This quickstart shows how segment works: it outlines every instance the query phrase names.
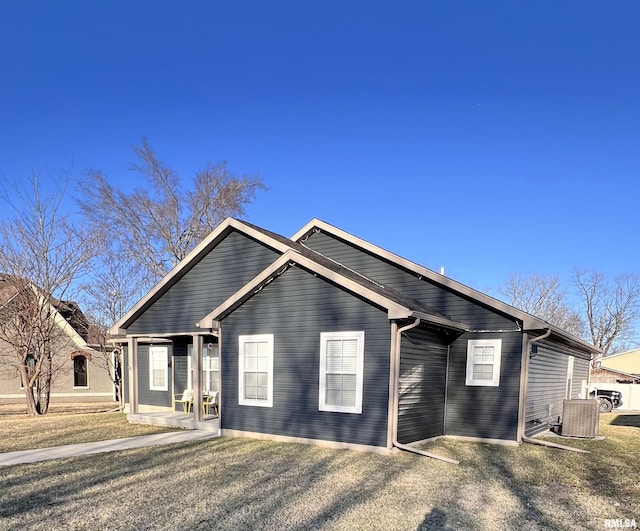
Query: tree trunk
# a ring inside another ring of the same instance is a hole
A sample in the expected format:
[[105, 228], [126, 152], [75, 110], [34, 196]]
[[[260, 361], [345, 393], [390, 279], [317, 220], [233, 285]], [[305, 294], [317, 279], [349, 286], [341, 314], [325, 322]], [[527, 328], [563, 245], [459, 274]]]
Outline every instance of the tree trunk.
[[21, 372], [21, 376], [23, 387], [25, 393], [27, 409], [27, 414], [30, 416], [34, 416], [38, 415], [38, 410], [36, 400], [34, 394], [34, 390], [33, 385], [30, 385], [28, 375], [25, 368]]
[[39, 396], [40, 394], [40, 414], [44, 415], [48, 413], [53, 373], [52, 357], [51, 353], [47, 353], [45, 357], [45, 364], [44, 362], [45, 369], [40, 376], [41, 383]]

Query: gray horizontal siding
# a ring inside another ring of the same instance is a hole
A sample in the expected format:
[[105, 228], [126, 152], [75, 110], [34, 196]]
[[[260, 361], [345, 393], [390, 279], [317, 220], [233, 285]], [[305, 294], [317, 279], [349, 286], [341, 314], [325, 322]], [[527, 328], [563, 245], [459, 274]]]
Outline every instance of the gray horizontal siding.
[[566, 397], [567, 387], [568, 356], [563, 353], [548, 346], [537, 345], [538, 351], [529, 361], [529, 368], [525, 415], [525, 434], [529, 436], [545, 430], [550, 424], [558, 421], [562, 414], [563, 401]]
[[188, 386], [188, 356], [188, 344], [182, 337], [174, 342], [173, 349], [173, 361], [172, 366], [173, 368], [174, 394], [181, 394]]
[[[169, 367], [168, 374], [168, 391], [149, 390], [150, 379], [149, 368], [149, 344], [139, 344], [138, 347], [138, 402], [140, 405], [163, 406], [172, 407], [172, 372]], [[163, 343], [162, 346], [167, 346], [168, 350], [168, 363], [170, 363], [172, 352], [172, 345]]]
[[514, 329], [513, 322], [506, 317], [496, 312], [432, 282], [426, 279], [419, 279], [417, 275], [362, 250], [344, 241], [325, 233], [314, 233], [305, 241], [305, 245], [347, 266], [384, 285], [422, 302], [455, 320], [466, 323], [477, 329]]
[[426, 330], [412, 329], [403, 334], [401, 345], [399, 391], [398, 430], [398, 439], [400, 443], [409, 443], [443, 435], [444, 431], [444, 418], [447, 364], [447, 347], [439, 336]]
[[[585, 391], [585, 386], [589, 378], [589, 368], [590, 362], [587, 360], [576, 358], [574, 359], [573, 376], [571, 398], [580, 398], [582, 393]], [[585, 399], [585, 396], [581, 397]]]
[[[517, 332], [498, 334], [465, 334], [450, 345], [445, 430], [446, 435], [508, 440], [517, 440], [517, 434], [522, 344], [522, 335]], [[502, 339], [501, 365], [499, 386], [494, 387], [484, 386], [466, 386], [467, 346], [469, 339], [498, 339]]]
[[[221, 415], [222, 428], [245, 431], [386, 447], [389, 382], [390, 326], [385, 312], [349, 294], [340, 288], [296, 266], [285, 272], [224, 319], [221, 323], [222, 410]], [[364, 365], [363, 414], [354, 414], [319, 411], [319, 357], [321, 332], [365, 331]], [[273, 407], [268, 408], [238, 405], [238, 336], [248, 334], [274, 334], [274, 382]]]
[[129, 334], [180, 333], [198, 330], [195, 324], [269, 265], [279, 256], [277, 252], [239, 232], [233, 231], [207, 254], [127, 328]]

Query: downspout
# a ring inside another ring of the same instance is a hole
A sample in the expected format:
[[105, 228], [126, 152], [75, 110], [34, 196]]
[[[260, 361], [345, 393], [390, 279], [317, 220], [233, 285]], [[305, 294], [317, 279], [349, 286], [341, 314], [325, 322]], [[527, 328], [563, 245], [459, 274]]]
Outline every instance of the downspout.
[[392, 445], [398, 449], [454, 464], [459, 464], [459, 461], [429, 453], [419, 449], [400, 443], [397, 438], [398, 434], [398, 418], [399, 396], [400, 351], [401, 339], [401, 335], [403, 332], [419, 326], [421, 321], [419, 317], [413, 323], [397, 329], [392, 346], [392, 367], [391, 376], [393, 379], [393, 392], [391, 412], [392, 414], [390, 419], [392, 427]]
[[522, 362], [520, 406], [517, 438], [517, 442], [522, 442], [525, 437], [526, 400], [528, 389], [529, 360], [532, 344], [537, 341], [547, 338], [551, 333], [550, 327], [545, 333], [537, 337], [529, 338], [523, 343]]

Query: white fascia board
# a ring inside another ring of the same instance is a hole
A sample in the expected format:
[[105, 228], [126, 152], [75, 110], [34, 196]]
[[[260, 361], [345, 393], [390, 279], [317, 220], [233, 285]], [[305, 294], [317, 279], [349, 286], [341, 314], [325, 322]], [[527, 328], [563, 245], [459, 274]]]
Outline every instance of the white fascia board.
[[159, 291], [170, 285], [175, 278], [177, 276], [195, 260], [199, 258], [211, 245], [216, 243], [216, 240], [221, 239], [225, 233], [229, 228], [233, 229], [252, 237], [281, 252], [284, 252], [289, 249], [286, 245], [251, 227], [238, 220], [228, 217], [201, 242], [182, 260], [171, 270], [141, 299], [118, 321], [111, 327], [110, 334], [115, 335], [121, 335], [126, 334], [127, 324], [134, 317], [150, 302]]
[[307, 258], [293, 250], [288, 250], [277, 260], [237, 292], [198, 322], [197, 326], [204, 328], [210, 328], [212, 324], [219, 316], [245, 299], [252, 293], [261, 288], [266, 281], [275, 275], [281, 270], [291, 265], [298, 265], [312, 271], [325, 279], [330, 280], [343, 287], [386, 309], [390, 319], [411, 318], [412, 311], [365, 287]]

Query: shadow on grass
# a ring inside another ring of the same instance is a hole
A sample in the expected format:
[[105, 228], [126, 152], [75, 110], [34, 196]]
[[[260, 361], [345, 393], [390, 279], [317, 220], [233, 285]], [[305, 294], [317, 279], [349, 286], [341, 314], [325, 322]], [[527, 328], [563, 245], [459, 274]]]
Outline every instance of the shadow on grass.
[[418, 526], [417, 531], [452, 531], [451, 528], [446, 527], [447, 520], [447, 516], [445, 512], [437, 508], [435, 508], [427, 514], [424, 519], [422, 523]]
[[[430, 461], [418, 456], [405, 455], [383, 456], [343, 450], [329, 450], [295, 444], [221, 438], [204, 442], [192, 442], [7, 467], [0, 483], [0, 519], [17, 528], [42, 528], [42, 523], [52, 519], [59, 528], [96, 529], [106, 522], [125, 528], [153, 526], [159, 529], [252, 529], [312, 529], [335, 526], [344, 527], [344, 521], [357, 522], [356, 528], [413, 529], [421, 519], [420, 510], [430, 511], [418, 529], [444, 529], [433, 525], [447, 515], [435, 507], [438, 501], [428, 496], [422, 500], [416, 495], [400, 510], [393, 503], [404, 498], [389, 494], [390, 485], [403, 481], [403, 474], [433, 474]], [[457, 520], [465, 528], [472, 528], [472, 521]], [[388, 518], [392, 525], [379, 523], [381, 518]], [[73, 520], [81, 513], [84, 520]]]
[[618, 414], [610, 423], [611, 425], [618, 426], [622, 426], [635, 427], [640, 428], [640, 415], [634, 414]]

